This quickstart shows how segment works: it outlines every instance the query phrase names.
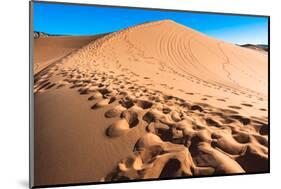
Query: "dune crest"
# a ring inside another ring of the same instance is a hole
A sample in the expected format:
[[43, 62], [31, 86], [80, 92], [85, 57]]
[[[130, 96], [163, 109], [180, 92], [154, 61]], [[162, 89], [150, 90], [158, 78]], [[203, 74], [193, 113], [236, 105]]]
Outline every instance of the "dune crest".
[[[117, 54], [113, 62], [125, 59], [127, 63], [131, 63], [128, 59], [135, 63], [137, 67], [154, 62], [161, 69], [167, 69], [176, 74], [188, 76], [195, 79], [201, 79], [201, 82], [206, 82], [219, 85], [229, 90], [238, 90], [242, 92], [251, 92], [264, 94], [267, 90], [267, 55], [259, 53], [228, 43], [207, 36], [170, 20], [164, 20], [135, 26], [110, 34], [88, 45], [84, 50], [88, 56], [93, 56], [93, 53], [98, 57], [105, 55], [109, 52]], [[128, 65], [124, 62], [122, 66], [131, 68], [130, 64]], [[110, 49], [115, 46], [119, 48]], [[100, 62], [109, 61], [106, 59]], [[91, 48], [95, 50], [91, 53]]]
[[[35, 116], [36, 136], [35, 143], [40, 151], [34, 168], [41, 173], [37, 180], [38, 184], [50, 183], [83, 182], [142, 179], [241, 173], [268, 172], [268, 104], [267, 54], [212, 38], [170, 20], [164, 20], [142, 24], [96, 38], [88, 44], [71, 52], [70, 54], [47, 66], [36, 74], [34, 87], [36, 111]], [[57, 178], [51, 177], [56, 172]]]

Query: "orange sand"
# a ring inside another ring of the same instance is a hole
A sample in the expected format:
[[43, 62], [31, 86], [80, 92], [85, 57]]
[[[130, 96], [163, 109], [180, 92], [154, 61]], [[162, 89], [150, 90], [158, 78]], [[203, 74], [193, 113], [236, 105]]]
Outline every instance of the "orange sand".
[[169, 20], [164, 20], [136, 26], [103, 36], [83, 37], [48, 37], [35, 39], [35, 66], [34, 70], [35, 116], [35, 185], [42, 185], [139, 179], [242, 173], [264, 172], [268, 171], [268, 68], [267, 53], [234, 45], [205, 35]]

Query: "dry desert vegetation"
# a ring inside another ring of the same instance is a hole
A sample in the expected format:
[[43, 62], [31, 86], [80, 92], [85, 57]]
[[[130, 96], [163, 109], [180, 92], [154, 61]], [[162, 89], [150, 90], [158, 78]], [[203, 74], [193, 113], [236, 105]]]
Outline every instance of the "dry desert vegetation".
[[35, 127], [35, 185], [147, 179], [164, 178], [263, 172], [268, 172], [268, 53], [259, 49], [242, 47], [210, 37], [170, 20], [162, 20], [135, 26], [108, 34], [96, 36], [40, 36], [34, 39], [34, 97]]

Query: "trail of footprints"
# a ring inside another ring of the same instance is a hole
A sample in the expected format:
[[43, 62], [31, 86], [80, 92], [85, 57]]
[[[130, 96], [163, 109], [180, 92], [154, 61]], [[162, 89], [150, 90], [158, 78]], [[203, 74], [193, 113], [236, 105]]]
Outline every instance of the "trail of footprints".
[[[108, 119], [115, 118], [114, 122], [105, 128], [105, 134], [112, 139], [130, 134], [130, 130], [136, 127], [145, 127], [147, 133], [138, 140], [133, 150], [134, 155], [121, 161], [114, 170], [103, 178], [102, 181], [123, 180], [188, 176], [194, 176], [264, 171], [268, 170], [268, 121], [267, 117], [245, 117], [236, 112], [243, 107], [252, 107], [252, 104], [243, 103], [239, 106], [229, 105], [229, 109], [216, 108], [204, 103], [193, 103], [188, 101], [138, 84], [135, 75], [116, 74], [112, 71], [104, 72], [82, 70], [77, 67], [59, 70], [59, 63], [48, 67], [35, 76], [34, 90], [35, 94], [44, 92], [52, 88], [69, 87], [76, 90], [81, 95], [88, 95], [88, 100], [93, 111], [102, 108], [107, 108], [103, 116]], [[54, 82], [53, 77], [60, 78], [59, 82]], [[225, 102], [225, 98], [216, 100]], [[261, 112], [268, 110], [261, 108]]]

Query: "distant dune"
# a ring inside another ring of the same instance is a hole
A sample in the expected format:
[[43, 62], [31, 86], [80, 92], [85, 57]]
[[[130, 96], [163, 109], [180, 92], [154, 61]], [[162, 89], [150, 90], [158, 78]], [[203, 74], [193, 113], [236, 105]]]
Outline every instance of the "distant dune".
[[52, 36], [48, 34], [44, 34], [43, 36], [39, 33], [39, 37], [35, 38], [34, 43], [34, 70], [35, 74], [54, 62], [58, 61], [64, 57], [94, 40], [102, 36], [103, 35], [89, 36]]
[[239, 46], [249, 48], [255, 50], [268, 52], [268, 45], [259, 45], [249, 44], [246, 44], [242, 45]]
[[34, 39], [37, 39], [41, 37], [48, 37], [48, 34], [47, 33], [34, 31], [33, 33], [34, 37]]
[[265, 172], [269, 170], [268, 162], [268, 60], [267, 54], [212, 38], [170, 20], [164, 20], [135, 26], [106, 35], [89, 37], [51, 37], [35, 39], [34, 98], [35, 110], [35, 185], [126, 180], [156, 178], [200, 176], [222, 174]]

